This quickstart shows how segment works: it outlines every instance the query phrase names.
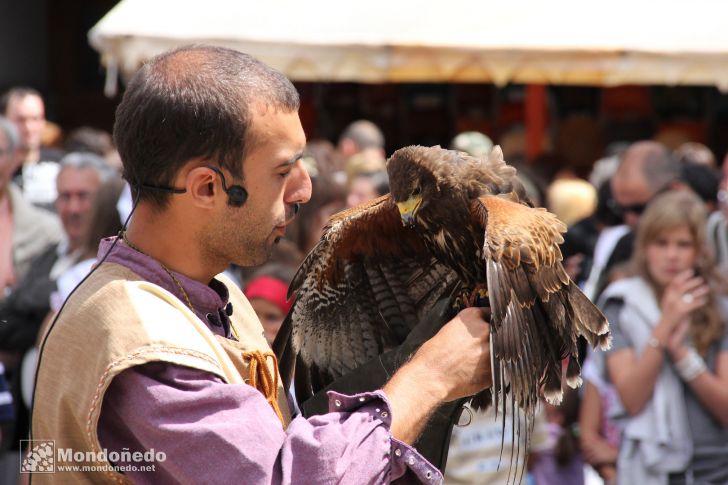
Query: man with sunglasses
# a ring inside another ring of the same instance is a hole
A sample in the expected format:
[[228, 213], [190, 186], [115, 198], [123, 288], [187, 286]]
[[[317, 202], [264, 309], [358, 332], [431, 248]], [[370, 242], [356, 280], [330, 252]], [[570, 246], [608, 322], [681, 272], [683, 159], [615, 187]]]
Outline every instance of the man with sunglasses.
[[[618, 167], [610, 182], [612, 197], [608, 203], [614, 213], [619, 214], [629, 229], [616, 243], [604, 266], [591, 269], [601, 271], [597, 278], [596, 289], [590, 296], [595, 299], [605, 287], [608, 274], [614, 266], [627, 261], [631, 258], [634, 243], [635, 231], [641, 216], [650, 201], [657, 195], [666, 191], [684, 187], [680, 179], [681, 172], [679, 164], [664, 145], [653, 141], [641, 141], [631, 144], [623, 153]], [[591, 274], [589, 280], [594, 278]]]
[[611, 180], [612, 192], [616, 207], [623, 216], [624, 222], [634, 230], [647, 205], [657, 194], [676, 187], [680, 182], [680, 167], [667, 148], [657, 142], [651, 141], [641, 141], [630, 145], [624, 154], [616, 172]]

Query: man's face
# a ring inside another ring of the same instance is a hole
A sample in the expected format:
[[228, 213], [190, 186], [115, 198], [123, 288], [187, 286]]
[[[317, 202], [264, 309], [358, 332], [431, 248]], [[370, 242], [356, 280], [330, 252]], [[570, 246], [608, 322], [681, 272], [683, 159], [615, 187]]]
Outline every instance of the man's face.
[[68, 237], [71, 249], [79, 248], [91, 211], [95, 195], [100, 185], [99, 175], [92, 169], [78, 169], [67, 167], [58, 173], [57, 182], [58, 195], [56, 202], [56, 209], [61, 219], [65, 231]]
[[[202, 247], [211, 252], [210, 257], [234, 262], [241, 266], [255, 266], [269, 260], [274, 244], [285, 235], [285, 226], [293, 220], [293, 203], [306, 203], [311, 197], [311, 181], [301, 159], [306, 140], [297, 112], [286, 113], [271, 109], [254, 109], [247, 137], [248, 154], [243, 163], [244, 182], [240, 183], [240, 177], [233, 173], [230, 180], [226, 173], [227, 185], [242, 184], [248, 192], [248, 199], [242, 207], [227, 206], [206, 226], [201, 235]], [[221, 193], [221, 197], [227, 198], [227, 194]]]
[[44, 104], [41, 98], [35, 95], [28, 95], [20, 97], [13, 97], [9, 100], [6, 111], [6, 117], [16, 124], [20, 134], [20, 146], [25, 149], [35, 149], [40, 148], [43, 130], [45, 126], [45, 115]]
[[615, 201], [621, 210], [624, 218], [624, 222], [633, 229], [636, 229], [641, 215], [647, 204], [653, 196], [653, 192], [647, 184], [642, 174], [636, 170], [632, 170], [628, 173], [622, 173], [615, 175], [612, 181], [612, 194]]

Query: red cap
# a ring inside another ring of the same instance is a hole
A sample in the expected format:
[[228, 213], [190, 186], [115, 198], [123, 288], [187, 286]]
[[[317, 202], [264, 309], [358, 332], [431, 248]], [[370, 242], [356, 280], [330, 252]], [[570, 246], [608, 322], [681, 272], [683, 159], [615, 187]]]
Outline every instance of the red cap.
[[286, 297], [287, 293], [287, 285], [280, 280], [270, 276], [261, 276], [252, 280], [245, 286], [244, 293], [248, 299], [260, 298], [269, 301], [277, 306], [286, 315], [293, 304], [293, 298], [289, 301]]

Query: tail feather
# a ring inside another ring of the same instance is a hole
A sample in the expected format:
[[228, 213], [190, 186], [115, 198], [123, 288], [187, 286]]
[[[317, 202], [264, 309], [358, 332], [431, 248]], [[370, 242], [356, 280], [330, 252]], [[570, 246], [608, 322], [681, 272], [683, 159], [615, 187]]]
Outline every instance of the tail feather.
[[566, 379], [567, 385], [573, 389], [575, 389], [582, 384], [581, 372], [581, 368], [577, 356], [573, 353], [569, 358], [569, 362], [567, 368], [566, 375]]
[[569, 295], [568, 299], [573, 315], [574, 323], [579, 331], [587, 340], [593, 348], [600, 347], [605, 350], [611, 340], [609, 336], [609, 329], [607, 320], [601, 312], [582, 292], [574, 283], [569, 284]]
[[543, 393], [545, 398], [550, 404], [557, 405], [561, 403], [563, 397], [560, 366], [556, 366], [552, 364], [548, 364], [544, 378]]

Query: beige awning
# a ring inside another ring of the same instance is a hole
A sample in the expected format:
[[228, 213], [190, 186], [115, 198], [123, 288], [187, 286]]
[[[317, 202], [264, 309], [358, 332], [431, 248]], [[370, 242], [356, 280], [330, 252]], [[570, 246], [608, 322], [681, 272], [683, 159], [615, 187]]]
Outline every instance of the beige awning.
[[135, 71], [145, 60], [168, 49], [190, 43], [209, 43], [231, 47], [251, 54], [299, 81], [418, 82], [493, 82], [501, 86], [507, 82], [592, 85], [644, 84], [689, 85], [715, 85], [724, 90], [728, 89], [728, 2], [720, 0], [616, 0], [601, 2], [578, 0], [442, 0], [435, 3], [421, 0], [368, 0], [356, 2], [321, 0], [123, 0], [89, 32], [90, 43], [101, 53], [110, 75], [107, 88], [114, 86], [117, 71], [126, 76]]

